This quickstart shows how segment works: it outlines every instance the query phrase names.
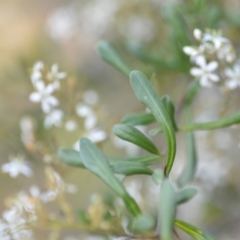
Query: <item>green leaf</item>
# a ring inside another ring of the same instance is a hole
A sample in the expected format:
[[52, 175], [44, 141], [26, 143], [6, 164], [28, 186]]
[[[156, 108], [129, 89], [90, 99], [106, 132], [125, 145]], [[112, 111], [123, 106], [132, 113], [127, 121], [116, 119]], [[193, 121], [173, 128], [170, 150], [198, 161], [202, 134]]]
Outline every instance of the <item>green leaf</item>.
[[154, 218], [151, 215], [147, 214], [143, 214], [134, 219], [134, 221], [132, 225], [132, 231], [136, 233], [143, 233], [152, 230], [154, 228], [155, 224], [156, 223]]
[[152, 175], [152, 170], [144, 166], [143, 164], [134, 162], [124, 161], [120, 161], [115, 164], [114, 165], [112, 169], [114, 173], [119, 174], [121, 174], [127, 176], [139, 174]]
[[173, 240], [173, 227], [176, 209], [176, 201], [175, 199], [176, 195], [174, 189], [172, 185], [168, 179], [164, 179], [161, 189], [160, 198], [159, 214], [160, 216], [160, 235], [162, 240]]
[[162, 102], [172, 122], [172, 125], [175, 131], [179, 130], [178, 129], [178, 128], [176, 124], [175, 117], [175, 107], [171, 99], [168, 95], [164, 95], [161, 100], [162, 100]]
[[74, 149], [64, 148], [60, 148], [57, 153], [58, 157], [65, 163], [68, 165], [75, 167], [85, 168], [85, 167], [81, 158], [78, 151], [72, 150]]
[[158, 155], [146, 155], [148, 156], [144, 156], [129, 158], [116, 158], [108, 157], [109, 164], [112, 166], [117, 163], [123, 161], [127, 161], [135, 163], [140, 163], [144, 165], [144, 166], [148, 166], [153, 164], [157, 162], [158, 159], [159, 161], [160, 156]]
[[88, 218], [90, 217], [88, 217], [86, 212], [82, 210], [78, 210], [77, 213], [77, 215], [81, 221], [83, 223], [87, 225], [90, 225], [91, 223], [90, 219]]
[[199, 81], [191, 81], [186, 92], [184, 99], [184, 104], [186, 105], [190, 105], [192, 103], [196, 96], [200, 88], [200, 86]]
[[162, 170], [163, 169], [155, 169], [152, 175], [152, 177], [153, 181], [157, 184], [161, 184], [164, 178], [164, 174]]
[[148, 138], [141, 132], [136, 128], [130, 125], [124, 124], [119, 124], [114, 126], [113, 131], [115, 135], [124, 140], [132, 143], [144, 149], [149, 152], [154, 154], [159, 155], [159, 153], [157, 149], [150, 139]]
[[165, 172], [166, 175], [169, 175], [173, 164], [176, 152], [176, 145], [175, 132], [171, 122], [171, 120], [161, 100], [158, 96], [156, 92], [153, 87], [144, 74], [138, 71], [133, 71], [130, 75], [130, 79], [133, 90], [139, 101], [149, 108], [157, 121], [159, 123], [162, 130], [163, 131], [167, 141], [167, 145], [168, 149], [166, 161]]
[[240, 112], [238, 112], [228, 117], [222, 118], [218, 120], [213, 121], [204, 123], [195, 123], [179, 128], [180, 130], [185, 131], [191, 131], [204, 130], [208, 130], [221, 128], [231, 126], [231, 125], [240, 123]]
[[188, 188], [184, 189], [178, 193], [177, 192], [176, 200], [176, 204], [181, 204], [186, 202], [193, 198], [197, 193], [197, 190], [194, 188]]
[[112, 66], [119, 70], [120, 71], [124, 74], [128, 76], [131, 70], [127, 64], [123, 59], [115, 47], [110, 43], [106, 41], [101, 41], [97, 44], [96, 49], [101, 58]]
[[161, 128], [153, 128], [155, 129], [151, 129], [149, 132], [149, 135], [152, 136], [156, 136], [157, 134], [162, 132]]
[[213, 240], [213, 238], [201, 230], [194, 226], [190, 224], [180, 220], [175, 220], [174, 224], [175, 224], [176, 228], [177, 227], [192, 237], [193, 239], [198, 240]]
[[183, 187], [187, 184], [193, 180], [196, 171], [197, 161], [197, 156], [195, 142], [194, 133], [192, 132], [188, 132], [187, 135], [187, 160], [184, 167], [182, 172], [178, 180], [178, 183], [179, 187]]
[[123, 119], [122, 117], [121, 123], [130, 125], [135, 126], [142, 125], [146, 125], [155, 122], [155, 120], [154, 116], [150, 113], [143, 112], [145, 113], [135, 113], [126, 115]]
[[139, 207], [133, 198], [128, 194], [126, 190], [123, 186], [117, 179], [114, 175], [111, 169], [107, 159], [104, 154], [100, 151], [100, 149], [93, 144], [90, 140], [86, 138], [82, 138], [80, 141], [80, 154], [82, 158], [84, 164], [86, 168], [95, 174], [100, 178], [123, 200], [128, 211], [135, 217], [141, 214], [141, 211]]

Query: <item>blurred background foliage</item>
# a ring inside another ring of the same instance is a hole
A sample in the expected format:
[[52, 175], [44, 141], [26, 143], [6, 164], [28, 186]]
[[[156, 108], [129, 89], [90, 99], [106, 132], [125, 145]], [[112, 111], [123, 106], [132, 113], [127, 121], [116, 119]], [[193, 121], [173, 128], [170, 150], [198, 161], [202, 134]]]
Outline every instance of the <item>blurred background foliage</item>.
[[[68, 77], [63, 84], [58, 97], [64, 102], [64, 109], [72, 109], [77, 101], [81, 99], [84, 91], [88, 89], [95, 89], [100, 97], [99, 119], [104, 129], [111, 135], [111, 129], [126, 113], [144, 110], [142, 106], [135, 100], [126, 77], [101, 60], [94, 49], [98, 41], [104, 39], [113, 43], [131, 68], [143, 71], [158, 88], [160, 94], [169, 94], [175, 101], [177, 105], [181, 103], [181, 98], [191, 78], [188, 73], [190, 68], [189, 58], [182, 51], [183, 46], [194, 44], [192, 33], [194, 28], [204, 29], [209, 28], [222, 29], [224, 35], [232, 41], [239, 53], [240, 7], [239, 1], [212, 1], [188, 0], [184, 1], [138, 0], [112, 0], [51, 1], [9, 0], [0, 2], [0, 64], [1, 68], [0, 75], [0, 141], [1, 164], [7, 161], [10, 155], [23, 154], [30, 161], [35, 173], [34, 184], [42, 185], [43, 180], [44, 152], [35, 152], [25, 148], [20, 137], [19, 120], [24, 116], [33, 116], [36, 127], [36, 136], [48, 145], [46, 152], [58, 161], [56, 154], [58, 148], [62, 146], [71, 147], [79, 136], [79, 132], [69, 133], [58, 128], [47, 130], [42, 127], [41, 107], [30, 102], [28, 96], [33, 91], [29, 75], [33, 64], [38, 60], [42, 60], [49, 67], [54, 63], [58, 63], [61, 71], [68, 72]], [[239, 233], [240, 210], [239, 199], [240, 195], [239, 180], [240, 163], [239, 158], [239, 127], [235, 129], [226, 129], [209, 132], [205, 131], [196, 134], [200, 161], [194, 185], [198, 186], [200, 194], [189, 204], [181, 207], [178, 214], [206, 229], [217, 239], [238, 239]], [[194, 115], [196, 120], [205, 121], [236, 111], [239, 107], [239, 90], [226, 96], [216, 88], [201, 89], [194, 103]], [[95, 177], [83, 170], [78, 170], [53, 162], [64, 179], [78, 185], [78, 194], [69, 200], [76, 209], [88, 206], [89, 196], [94, 192], [107, 192], [107, 188]], [[1, 173], [0, 182], [1, 209], [4, 209], [4, 199], [19, 190], [27, 188], [33, 183], [21, 176], [17, 181]], [[180, 174], [185, 155], [184, 133], [178, 135], [178, 149], [177, 158], [174, 168], [173, 179]], [[127, 155], [112, 145], [110, 136], [105, 142], [99, 144], [108, 155], [122, 156]], [[157, 140], [164, 147], [160, 136]], [[139, 182], [143, 182], [144, 178], [139, 178]]]

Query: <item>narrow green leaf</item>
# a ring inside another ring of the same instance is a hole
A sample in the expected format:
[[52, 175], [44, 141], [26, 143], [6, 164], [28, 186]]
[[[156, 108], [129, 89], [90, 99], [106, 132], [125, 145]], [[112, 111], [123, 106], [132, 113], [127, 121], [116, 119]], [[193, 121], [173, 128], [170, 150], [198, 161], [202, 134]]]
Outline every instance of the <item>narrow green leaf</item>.
[[179, 187], [183, 187], [187, 184], [193, 180], [196, 171], [197, 163], [197, 155], [195, 143], [194, 133], [192, 132], [188, 132], [187, 135], [187, 157], [186, 162], [184, 166], [183, 170], [178, 180], [178, 183]]
[[114, 165], [112, 169], [114, 173], [119, 174], [121, 174], [127, 176], [139, 174], [150, 175], [152, 175], [153, 171], [150, 169], [144, 166], [143, 164], [134, 162], [124, 161], [120, 161], [115, 164]]
[[190, 105], [192, 103], [196, 96], [200, 88], [200, 86], [199, 81], [191, 81], [186, 92], [184, 99], [184, 104], [186, 105]]
[[160, 218], [160, 235], [162, 240], [173, 240], [173, 227], [176, 209], [176, 201], [175, 199], [176, 195], [174, 189], [172, 185], [168, 179], [164, 179], [161, 189], [160, 198], [159, 214]]
[[81, 158], [78, 151], [72, 150], [74, 149], [64, 148], [60, 148], [57, 153], [58, 157], [65, 163], [68, 165], [75, 167], [85, 168], [85, 167]]
[[159, 160], [160, 156], [158, 155], [146, 155], [148, 156], [144, 156], [129, 158], [112, 158], [108, 157], [109, 164], [112, 166], [117, 163], [123, 161], [127, 161], [135, 163], [140, 163], [144, 165], [144, 166], [148, 166], [154, 164]]
[[194, 188], [188, 188], [184, 189], [178, 193], [177, 192], [176, 200], [176, 204], [181, 204], [186, 202], [193, 198], [197, 193], [197, 190]]
[[104, 154], [100, 151], [100, 149], [93, 144], [90, 140], [86, 138], [82, 138], [80, 141], [80, 154], [84, 164], [86, 168], [95, 174], [105, 182], [124, 202], [127, 209], [133, 216], [137, 216], [141, 214], [141, 211], [139, 207], [135, 201], [127, 192], [123, 186], [117, 179], [114, 175], [108, 163], [108, 161]]
[[194, 239], [197, 240], [213, 240], [213, 238], [201, 230], [194, 226], [190, 224], [180, 220], [175, 220], [174, 225], [189, 235]]
[[161, 184], [164, 178], [164, 174], [162, 170], [163, 169], [155, 169], [152, 175], [152, 177], [153, 181], [157, 184]]
[[121, 123], [130, 125], [135, 126], [142, 125], [146, 125], [155, 122], [155, 120], [154, 116], [150, 113], [143, 112], [145, 113], [135, 113], [126, 115], [123, 119], [122, 117]]
[[114, 126], [113, 131], [115, 135], [124, 140], [132, 143], [144, 149], [149, 152], [154, 154], [159, 155], [159, 153], [157, 149], [150, 139], [145, 136], [145, 135], [136, 128], [130, 125], [124, 124], [118, 124]]
[[153, 87], [144, 74], [138, 71], [133, 71], [130, 75], [130, 79], [133, 90], [138, 100], [149, 108], [157, 121], [159, 123], [162, 130], [163, 131], [167, 141], [167, 145], [168, 149], [165, 170], [165, 175], [169, 175], [173, 164], [176, 152], [176, 145], [175, 132], [171, 122], [171, 120], [161, 100], [158, 96], [156, 92]]
[[179, 128], [180, 130], [185, 131], [191, 131], [204, 130], [208, 130], [221, 128], [230, 126], [236, 124], [240, 123], [240, 112], [236, 113], [231, 115], [231, 116], [219, 119], [214, 121], [203, 123], [195, 123]]
[[177, 131], [178, 128], [176, 124], [175, 117], [175, 107], [171, 99], [168, 95], [164, 95], [161, 99], [164, 106], [172, 122], [172, 125], [175, 131]]
[[127, 64], [123, 59], [115, 47], [110, 43], [106, 41], [101, 41], [97, 44], [96, 49], [101, 58], [112, 66], [114, 67], [123, 73], [128, 76], [131, 70]]
[[155, 129], [151, 129], [149, 132], [149, 135], [152, 136], [156, 136], [157, 134], [162, 132], [161, 128], [153, 128]]
[[[60, 148], [58, 151], [58, 157], [65, 163], [70, 166], [76, 167], [85, 168], [84, 164], [78, 151], [75, 150], [70, 148]], [[108, 161], [110, 166], [114, 166], [116, 163], [124, 161], [134, 162], [143, 164], [144, 166], [148, 166], [154, 164], [159, 160], [160, 156], [158, 155], [148, 155], [144, 156], [134, 157], [123, 158], [119, 158], [107, 157]]]

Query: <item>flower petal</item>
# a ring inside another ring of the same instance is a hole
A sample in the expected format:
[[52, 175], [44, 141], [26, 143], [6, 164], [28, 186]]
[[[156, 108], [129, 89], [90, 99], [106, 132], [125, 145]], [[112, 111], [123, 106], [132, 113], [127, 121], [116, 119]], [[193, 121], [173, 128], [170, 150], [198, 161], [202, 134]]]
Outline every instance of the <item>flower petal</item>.
[[198, 56], [195, 61], [197, 65], [204, 69], [206, 68], [206, 60], [204, 56]]
[[218, 82], [220, 79], [218, 75], [210, 73], [211, 74], [208, 74], [209, 79], [210, 79], [214, 82]]
[[219, 64], [215, 61], [210, 62], [208, 65], [207, 63], [206, 70], [209, 72], [211, 72], [217, 69], [218, 65]]
[[190, 73], [192, 76], [199, 77], [202, 75], [203, 75], [203, 73], [202, 69], [198, 68], [192, 68], [190, 71]]
[[35, 102], [40, 102], [42, 98], [41, 94], [38, 92], [34, 92], [30, 94], [29, 99], [30, 101]]

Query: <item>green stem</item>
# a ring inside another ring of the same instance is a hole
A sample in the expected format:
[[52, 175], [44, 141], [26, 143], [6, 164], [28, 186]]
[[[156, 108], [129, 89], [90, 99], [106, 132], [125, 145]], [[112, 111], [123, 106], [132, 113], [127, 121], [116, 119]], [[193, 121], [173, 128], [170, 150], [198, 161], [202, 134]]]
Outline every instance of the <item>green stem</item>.
[[185, 126], [179, 128], [180, 131], [187, 131], [204, 130], [208, 130], [221, 128], [230, 126], [234, 124], [240, 123], [240, 112], [238, 112], [228, 117], [213, 121], [204, 123], [195, 123]]

